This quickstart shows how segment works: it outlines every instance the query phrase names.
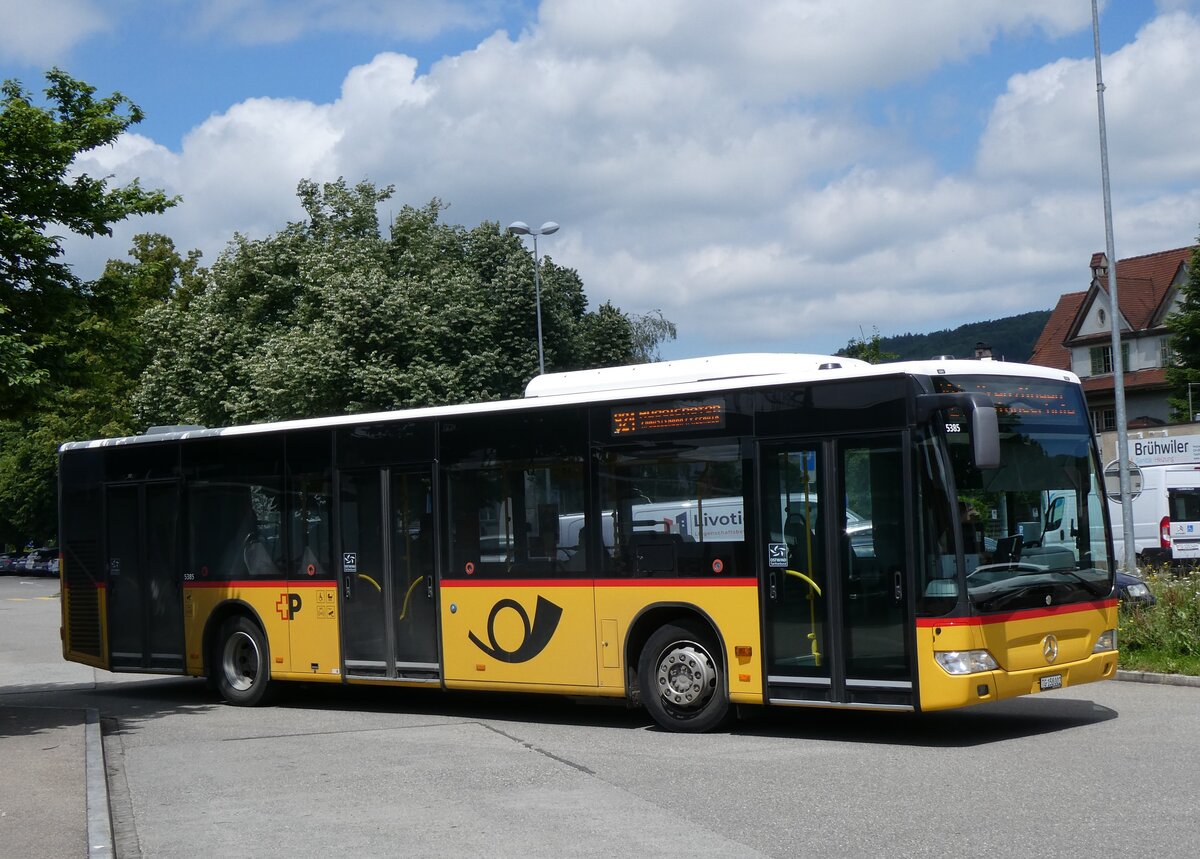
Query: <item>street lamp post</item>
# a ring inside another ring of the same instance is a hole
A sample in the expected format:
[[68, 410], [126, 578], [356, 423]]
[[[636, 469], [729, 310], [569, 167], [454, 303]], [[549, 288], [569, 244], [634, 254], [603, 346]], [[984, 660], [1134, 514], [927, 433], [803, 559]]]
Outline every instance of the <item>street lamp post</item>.
[[535, 280], [535, 295], [537, 326], [537, 334], [539, 369], [540, 375], [545, 373], [541, 311], [540, 306], [540, 269], [537, 245], [537, 236], [542, 235], [551, 235], [559, 229], [559, 224], [552, 221], [544, 222], [540, 228], [531, 228], [525, 222], [515, 221], [507, 227], [510, 232], [519, 235], [529, 235], [533, 237], [533, 244], [535, 260], [534, 270]]
[[1134, 533], [1131, 486], [1129, 470], [1127, 421], [1120, 333], [1120, 308], [1118, 300], [1117, 261], [1114, 243], [1104, 97], [1105, 86], [1102, 79], [1101, 54], [1097, 0], [1091, 0], [1096, 75], [1101, 169], [1106, 240], [1106, 257], [1108, 261], [1108, 289], [1109, 293], [1115, 416], [1117, 427], [1117, 458], [1123, 529], [1124, 567], [1130, 574], [1136, 571], [1136, 542], [1128, 537]]

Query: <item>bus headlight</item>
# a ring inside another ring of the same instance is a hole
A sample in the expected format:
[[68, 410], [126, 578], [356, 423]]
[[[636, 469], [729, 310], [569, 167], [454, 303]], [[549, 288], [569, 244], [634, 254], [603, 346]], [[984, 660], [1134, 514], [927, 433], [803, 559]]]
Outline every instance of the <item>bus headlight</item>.
[[994, 670], [998, 668], [998, 664], [987, 650], [935, 652], [935, 659], [941, 667], [951, 675], [964, 675]]
[[1100, 634], [1093, 649], [1093, 653], [1097, 653], [1109, 651], [1113, 651], [1117, 649], [1116, 629], [1109, 629]]

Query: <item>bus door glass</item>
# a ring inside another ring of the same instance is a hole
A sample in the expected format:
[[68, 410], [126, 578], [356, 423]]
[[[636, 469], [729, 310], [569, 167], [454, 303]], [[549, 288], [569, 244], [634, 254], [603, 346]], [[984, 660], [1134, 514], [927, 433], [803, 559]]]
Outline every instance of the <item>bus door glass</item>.
[[833, 661], [829, 646], [830, 597], [826, 574], [826, 529], [823, 522], [820, 483], [825, 470], [821, 448], [816, 444], [797, 443], [762, 447], [760, 458], [762, 486], [761, 514], [763, 526], [765, 569], [764, 577], [765, 637], [769, 698], [787, 701], [833, 702], [830, 667]]
[[112, 667], [120, 669], [150, 669], [166, 672], [182, 672], [184, 667], [182, 587], [178, 565], [179, 489], [175, 482], [111, 485], [106, 489], [106, 520], [108, 619], [108, 636]]
[[907, 495], [902, 436], [894, 434], [867, 439], [840, 440], [837, 444], [838, 497], [844, 504], [832, 505], [831, 514], [841, 518], [837, 523], [842, 640], [847, 701], [871, 705], [910, 705], [912, 689], [909, 647], [911, 616], [907, 570], [910, 556], [911, 506], [906, 503]]
[[430, 470], [384, 469], [342, 472], [340, 480], [342, 631], [347, 675], [419, 680], [435, 679], [439, 675], [434, 600], [433, 478]]
[[911, 613], [907, 576], [911, 506], [907, 504], [903, 449], [899, 434], [863, 439], [766, 445], [761, 449], [762, 515], [765, 531], [765, 640], [768, 669], [768, 698], [772, 703], [795, 704], [826, 702], [906, 708], [912, 705], [909, 633]]
[[1168, 503], [1172, 559], [1200, 559], [1200, 488], [1188, 487], [1174, 487], [1168, 489]]

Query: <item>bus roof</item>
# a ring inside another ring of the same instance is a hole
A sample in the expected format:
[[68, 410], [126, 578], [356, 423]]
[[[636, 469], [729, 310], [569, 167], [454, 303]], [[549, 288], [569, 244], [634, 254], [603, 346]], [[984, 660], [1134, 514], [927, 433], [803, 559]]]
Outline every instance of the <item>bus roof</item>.
[[584, 405], [628, 398], [669, 397], [718, 391], [831, 380], [904, 375], [978, 375], [1021, 376], [1079, 383], [1077, 375], [1058, 369], [1018, 363], [952, 358], [873, 364], [846, 357], [795, 353], [744, 353], [550, 374], [533, 378], [521, 399], [363, 413], [216, 428], [192, 426], [161, 427], [141, 435], [86, 441], [65, 442], [59, 452], [88, 448], [325, 427], [547, 407], [554, 405]]

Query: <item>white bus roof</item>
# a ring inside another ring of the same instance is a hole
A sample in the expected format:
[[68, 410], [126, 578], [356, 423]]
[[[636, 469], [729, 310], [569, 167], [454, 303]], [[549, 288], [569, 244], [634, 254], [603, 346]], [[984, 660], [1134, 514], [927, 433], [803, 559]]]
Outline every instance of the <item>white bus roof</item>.
[[555, 405], [583, 405], [629, 398], [676, 397], [725, 390], [811, 382], [902, 375], [981, 375], [1018, 376], [1079, 383], [1077, 375], [1066, 371], [1034, 365], [986, 360], [940, 359], [875, 364], [845, 357], [796, 353], [745, 353], [551, 374], [534, 378], [528, 385], [523, 399], [352, 414], [219, 428], [164, 427], [162, 431], [127, 437], [63, 443], [60, 451], [205, 437], [242, 435], [287, 430], [341, 426], [504, 411]]

